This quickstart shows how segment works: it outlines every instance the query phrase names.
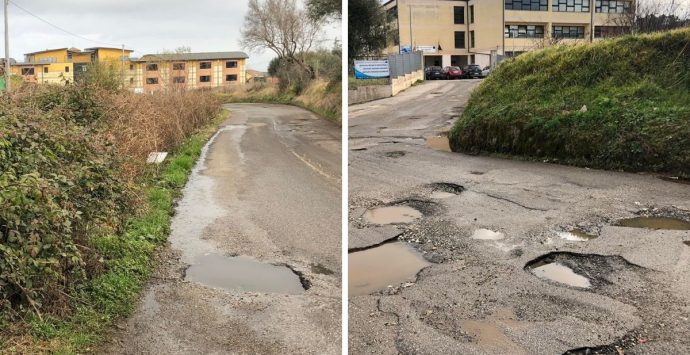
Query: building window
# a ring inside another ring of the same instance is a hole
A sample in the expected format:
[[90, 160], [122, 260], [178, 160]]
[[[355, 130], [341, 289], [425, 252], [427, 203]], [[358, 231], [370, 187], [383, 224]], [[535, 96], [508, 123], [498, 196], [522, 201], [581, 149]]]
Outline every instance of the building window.
[[226, 63], [225, 67], [228, 68], [237, 68], [237, 61], [226, 61]]
[[22, 68], [21, 71], [22, 75], [34, 75], [34, 68]]
[[134, 70], [134, 65], [132, 64], [129, 65], [129, 70]]
[[48, 69], [49, 71], [48, 67], [44, 67], [43, 69], [43, 73], [48, 73]]
[[185, 83], [185, 77], [181, 76], [175, 76], [177, 77], [173, 77], [173, 83], [179, 84], [184, 83]]
[[590, 12], [590, 0], [552, 0], [552, 11], [557, 12]]
[[548, 0], [504, 0], [505, 8], [507, 10], [512, 10], [535, 11], [548, 11]]
[[504, 29], [504, 36], [507, 38], [544, 38], [544, 25], [506, 25]]
[[130, 85], [133, 85], [134, 83], [134, 78], [130, 78], [129, 83], [130, 81]]
[[455, 48], [465, 48], [465, 32], [463, 31], [455, 31], [455, 39], [454, 37]]
[[69, 66], [66, 66], [65, 69], [65, 71], [67, 74], [70, 70]]
[[475, 31], [470, 31], [470, 48], [474, 48], [475, 46]]
[[202, 69], [211, 69], [211, 62], [200, 62], [199, 64], [199, 68]]
[[474, 23], [474, 5], [471, 5], [469, 8], [470, 25]]
[[147, 78], [146, 81], [147, 84], [158, 84], [158, 78]]
[[173, 63], [173, 70], [185, 70], [185, 63]]
[[158, 64], [147, 64], [146, 69], [148, 71], [158, 71]]
[[595, 26], [594, 35], [595, 38], [603, 38], [614, 37], [622, 35], [629, 34], [630, 32], [630, 28], [626, 26]]
[[210, 82], [211, 80], [211, 76], [200, 76], [200, 82]]
[[233, 74], [231, 75], [226, 75], [226, 81], [237, 81], [237, 75]]
[[596, 0], [595, 5], [595, 11], [598, 13], [618, 13], [620, 14], [625, 13], [629, 13], [631, 10], [631, 1], [623, 0]]
[[454, 9], [454, 24], [464, 24], [464, 7], [459, 6], [455, 6]]
[[584, 26], [553, 26], [553, 31], [552, 36], [559, 39], [568, 38], [584, 38]]

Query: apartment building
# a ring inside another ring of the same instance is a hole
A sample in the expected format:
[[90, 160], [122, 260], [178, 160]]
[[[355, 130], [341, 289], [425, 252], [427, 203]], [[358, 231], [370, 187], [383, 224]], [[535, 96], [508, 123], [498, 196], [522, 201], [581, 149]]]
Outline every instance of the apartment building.
[[422, 0], [391, 0], [383, 4], [392, 21], [391, 25], [397, 35], [387, 50], [389, 54], [414, 50], [423, 51], [425, 66], [460, 66], [468, 64], [490, 65], [503, 56], [512, 56], [556, 43], [574, 43], [591, 41], [628, 32], [625, 15], [633, 9], [633, 0]]
[[12, 74], [22, 77], [24, 81], [36, 83], [67, 84], [79, 79], [79, 76], [85, 72], [89, 63], [98, 61], [103, 62], [119, 62], [121, 59], [128, 60], [129, 56], [133, 51], [128, 49], [101, 47], [95, 47], [82, 50], [75, 48], [67, 48], [49, 49], [25, 54], [24, 61], [11, 64]]
[[246, 83], [247, 70], [246, 66], [247, 54], [243, 52], [211, 52], [207, 53], [190, 53], [145, 55], [137, 60], [132, 60], [130, 65], [131, 75], [127, 84], [133, 91], [148, 93], [166, 88], [181, 87], [189, 89], [204, 88], [214, 88], [227, 86], [242, 85]]
[[12, 74], [21, 77], [24, 81], [35, 83], [68, 84], [79, 80], [87, 70], [90, 63], [108, 63], [121, 69], [125, 87], [137, 93], [148, 93], [167, 88], [183, 88], [187, 89], [204, 88], [213, 88], [225, 86], [240, 85], [246, 83], [246, 66], [247, 54], [239, 52], [188, 53], [174, 54], [147, 54], [138, 59], [130, 57], [132, 50], [117, 48], [95, 47], [82, 50], [75, 48], [60, 48], [34, 52], [25, 54], [25, 61], [11, 64]]

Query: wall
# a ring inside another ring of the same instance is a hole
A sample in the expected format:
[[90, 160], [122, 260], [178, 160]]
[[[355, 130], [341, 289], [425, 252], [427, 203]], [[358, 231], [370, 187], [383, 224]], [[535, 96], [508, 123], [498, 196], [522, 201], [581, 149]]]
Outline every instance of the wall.
[[391, 80], [392, 96], [394, 96], [410, 87], [419, 80], [424, 80], [424, 69], [416, 71], [410, 74], [407, 74]]
[[348, 104], [351, 105], [376, 100], [393, 96], [392, 93], [392, 85], [370, 85], [368, 86], [363, 86], [348, 90]]

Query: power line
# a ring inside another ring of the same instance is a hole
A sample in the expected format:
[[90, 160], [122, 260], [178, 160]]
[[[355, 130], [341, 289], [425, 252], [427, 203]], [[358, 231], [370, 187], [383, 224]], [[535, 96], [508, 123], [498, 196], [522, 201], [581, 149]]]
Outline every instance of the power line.
[[9, 0], [9, 4], [10, 3], [19, 9], [30, 15], [47, 24], [63, 32], [75, 37], [88, 41], [95, 43], [100, 44], [106, 45], [114, 47], [119, 47], [120, 45], [99, 41], [87, 38], [69, 31], [62, 28], [46, 20], [24, 8], [20, 6], [11, 0]]

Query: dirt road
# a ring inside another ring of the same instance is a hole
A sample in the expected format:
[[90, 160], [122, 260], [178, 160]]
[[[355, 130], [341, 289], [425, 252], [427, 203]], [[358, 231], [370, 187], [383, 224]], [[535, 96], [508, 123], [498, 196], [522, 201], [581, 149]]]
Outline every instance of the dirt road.
[[[657, 176], [593, 170], [543, 163], [517, 161], [447, 152], [442, 133], [462, 111], [477, 81], [429, 82], [412, 88], [396, 97], [350, 107], [349, 175], [350, 191], [350, 329], [349, 338], [351, 354], [552, 354], [597, 352], [611, 354], [690, 354], [690, 234], [690, 193], [690, 186], [661, 180]], [[405, 265], [417, 265], [412, 271], [399, 266], [401, 259], [410, 260]], [[365, 273], [358, 269], [354, 261], [368, 266]], [[664, 217], [655, 219], [627, 219], [636, 217]], [[641, 223], [655, 228], [637, 228]]]
[[162, 257], [162, 263], [135, 314], [125, 323], [106, 352], [122, 354], [218, 354], [222, 353], [243, 354], [339, 354], [341, 327], [341, 278], [340, 265], [341, 229], [341, 173], [340, 128], [299, 108], [278, 105], [234, 104], [225, 106], [231, 113], [231, 117], [208, 143], [184, 190], [173, 220], [169, 246]]

